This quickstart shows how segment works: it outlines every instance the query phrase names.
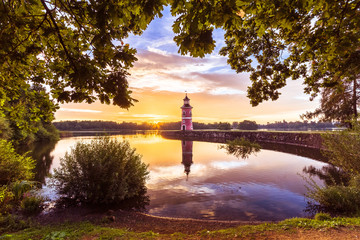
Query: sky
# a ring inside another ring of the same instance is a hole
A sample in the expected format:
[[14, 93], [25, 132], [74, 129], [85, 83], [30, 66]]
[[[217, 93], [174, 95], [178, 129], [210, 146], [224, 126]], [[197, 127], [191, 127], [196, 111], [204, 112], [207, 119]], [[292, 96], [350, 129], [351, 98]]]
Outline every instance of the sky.
[[216, 47], [212, 54], [207, 55], [203, 58], [196, 58], [180, 55], [173, 39], [172, 25], [175, 18], [171, 16], [169, 8], [164, 8], [163, 17], [154, 19], [141, 36], [131, 36], [123, 42], [137, 49], [137, 56], [138, 60], [130, 71], [130, 75], [128, 79], [130, 88], [133, 92], [131, 96], [139, 101], [128, 110], [111, 105], [107, 105], [96, 102], [91, 104], [81, 103], [75, 103], [61, 104], [55, 115], [56, 121], [73, 120], [103, 120], [121, 122], [125, 121], [138, 122], [172, 122], [181, 120], [181, 108], [186, 91], [193, 107], [193, 121], [209, 123], [210, 122], [229, 122], [251, 120], [261, 124], [283, 120], [290, 121], [301, 120], [299, 116], [307, 111], [313, 111], [319, 104], [319, 100], [310, 101], [309, 96], [303, 93], [302, 80], [288, 80], [287, 86], [280, 90], [281, 94], [278, 100], [264, 102], [255, 107], [251, 106], [250, 101], [246, 96], [247, 87], [251, 84], [248, 73], [242, 73], [238, 74], [227, 65], [227, 58], [219, 55], [219, 51], [224, 45], [224, 32], [220, 29], [216, 29], [213, 34], [216, 43]]

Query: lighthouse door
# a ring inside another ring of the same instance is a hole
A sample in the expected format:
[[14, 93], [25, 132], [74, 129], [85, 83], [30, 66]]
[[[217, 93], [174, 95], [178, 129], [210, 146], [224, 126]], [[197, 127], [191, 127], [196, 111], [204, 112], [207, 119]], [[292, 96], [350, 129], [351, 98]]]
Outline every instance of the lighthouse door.
[[183, 129], [181, 130], [185, 130], [185, 125], [183, 125]]

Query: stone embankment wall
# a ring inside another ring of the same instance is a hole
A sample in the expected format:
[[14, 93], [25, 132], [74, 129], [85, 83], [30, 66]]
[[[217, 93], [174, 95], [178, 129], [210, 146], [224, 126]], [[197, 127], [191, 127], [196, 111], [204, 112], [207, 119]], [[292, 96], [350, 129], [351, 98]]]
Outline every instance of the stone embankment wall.
[[160, 134], [166, 138], [175, 139], [195, 140], [201, 141], [220, 142], [224, 142], [227, 140], [232, 140], [242, 137], [251, 141], [262, 143], [283, 144], [295, 146], [299, 146], [308, 148], [321, 149], [322, 147], [322, 141], [321, 137], [319, 133], [288, 132], [278, 132], [256, 131], [199, 131], [164, 131]]

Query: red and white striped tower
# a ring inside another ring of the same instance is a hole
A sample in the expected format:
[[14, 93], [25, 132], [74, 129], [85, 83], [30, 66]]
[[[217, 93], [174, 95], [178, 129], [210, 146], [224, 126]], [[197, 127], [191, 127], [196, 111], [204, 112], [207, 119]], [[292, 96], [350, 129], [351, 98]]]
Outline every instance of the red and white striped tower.
[[184, 103], [182, 107], [181, 106], [182, 111], [182, 115], [181, 130], [187, 131], [192, 130], [193, 130], [192, 117], [192, 108], [193, 108], [189, 103], [190, 99], [187, 96], [187, 92], [186, 95], [184, 99]]

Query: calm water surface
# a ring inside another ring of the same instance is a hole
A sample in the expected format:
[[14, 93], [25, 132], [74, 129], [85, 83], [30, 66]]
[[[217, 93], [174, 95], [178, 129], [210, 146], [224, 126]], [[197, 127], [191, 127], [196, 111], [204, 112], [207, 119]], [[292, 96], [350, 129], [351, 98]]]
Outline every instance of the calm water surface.
[[[225, 220], [280, 220], [291, 217], [299, 217], [308, 215], [304, 211], [307, 206], [307, 201], [304, 195], [306, 193], [305, 182], [302, 176], [308, 176], [303, 171], [304, 167], [313, 166], [320, 169], [328, 164], [303, 157], [269, 150], [262, 150], [246, 159], [239, 159], [232, 155], [228, 155], [224, 149], [219, 149], [219, 143], [173, 140], [164, 139], [159, 134], [152, 134], [117, 135], [112, 137], [129, 141], [132, 147], [136, 148], [138, 153], [143, 156], [143, 161], [149, 164], [150, 177], [147, 183], [150, 204], [147, 208], [148, 212], [153, 215], [171, 217]], [[79, 141], [91, 142], [92, 136], [63, 138], [56, 144], [48, 157], [53, 161], [47, 162], [47, 170], [51, 172], [60, 165], [60, 158]], [[315, 181], [322, 184], [320, 180], [314, 177]], [[50, 191], [46, 186], [44, 191]]]

